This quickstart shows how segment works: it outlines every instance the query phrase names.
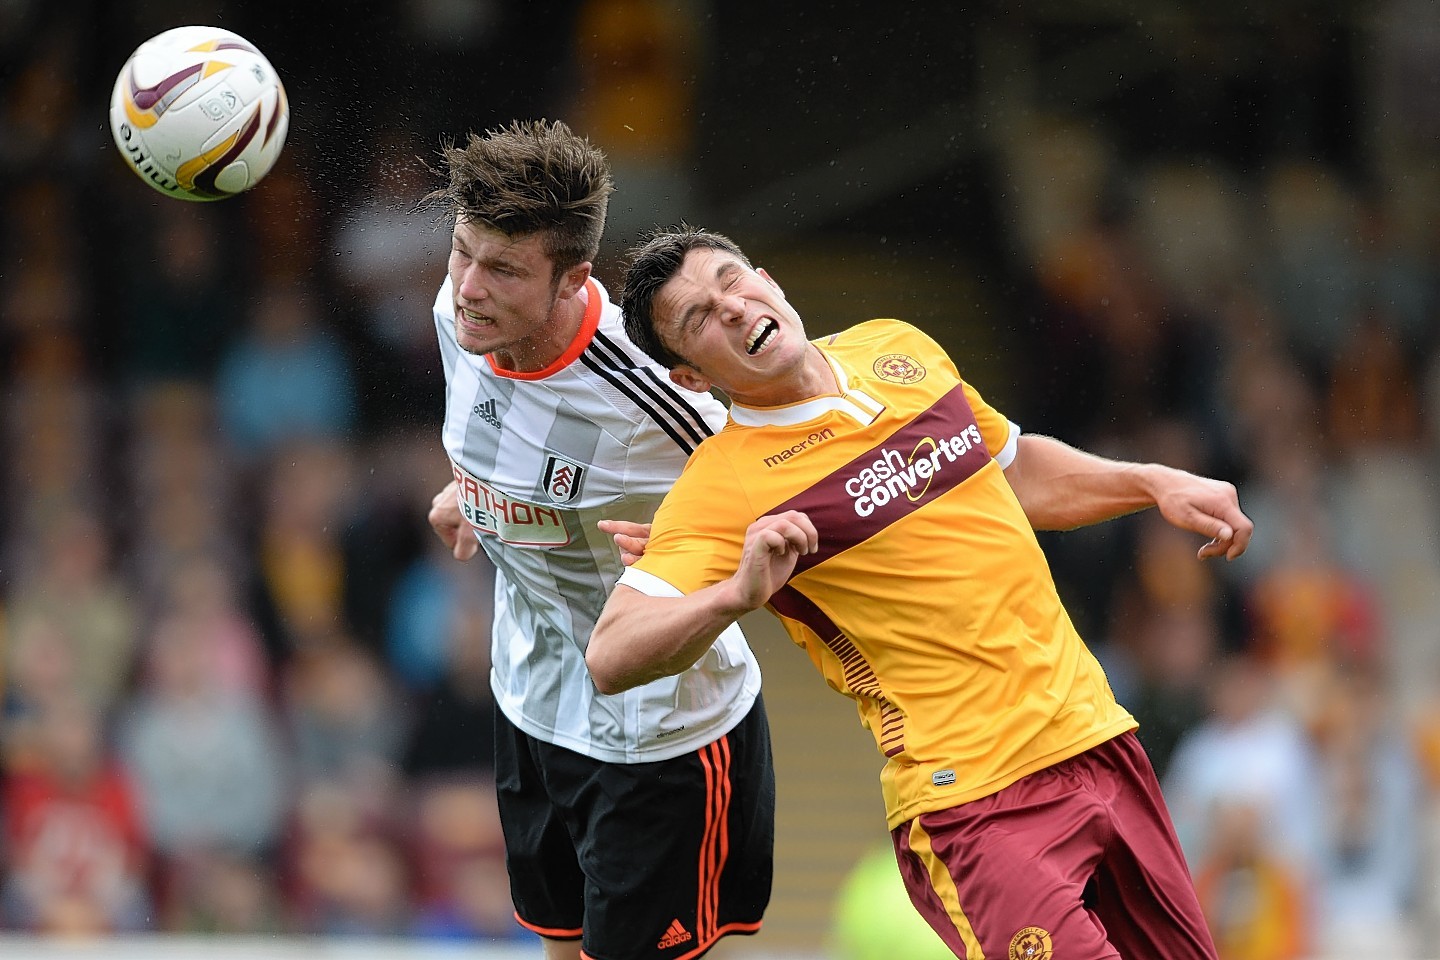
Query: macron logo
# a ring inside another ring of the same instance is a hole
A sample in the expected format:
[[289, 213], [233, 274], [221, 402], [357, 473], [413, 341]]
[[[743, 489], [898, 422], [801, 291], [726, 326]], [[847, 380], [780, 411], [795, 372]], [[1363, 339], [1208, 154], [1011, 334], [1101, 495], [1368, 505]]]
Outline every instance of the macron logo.
[[492, 398], [481, 401], [472, 408], [472, 413], [497, 429], [501, 429], [501, 421], [496, 411], [496, 400]]
[[826, 428], [821, 431], [812, 433], [792, 446], [778, 451], [772, 455], [765, 457], [763, 462], [767, 468], [776, 466], [820, 442], [830, 439], [835, 436], [833, 429]]

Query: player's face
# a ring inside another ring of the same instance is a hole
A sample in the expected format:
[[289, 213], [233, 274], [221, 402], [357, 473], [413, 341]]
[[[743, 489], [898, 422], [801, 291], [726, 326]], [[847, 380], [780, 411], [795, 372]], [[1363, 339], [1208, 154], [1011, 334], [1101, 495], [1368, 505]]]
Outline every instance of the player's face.
[[772, 406], [808, 398], [835, 389], [828, 364], [807, 339], [802, 321], [779, 287], [763, 270], [756, 270], [729, 252], [709, 249], [690, 250], [677, 273], [656, 293], [653, 309], [661, 339], [673, 352], [689, 361], [679, 372], [693, 371], [701, 379], [720, 388], [734, 400], [752, 406]]
[[558, 281], [553, 277], [552, 260], [543, 250], [540, 236], [535, 233], [516, 240], [492, 228], [456, 220], [448, 264], [454, 302], [455, 332], [460, 348], [477, 355], [490, 354], [501, 368], [519, 371], [540, 370], [562, 355], [573, 339], [578, 325], [578, 311], [565, 309], [589, 275], [588, 262], [565, 272]]

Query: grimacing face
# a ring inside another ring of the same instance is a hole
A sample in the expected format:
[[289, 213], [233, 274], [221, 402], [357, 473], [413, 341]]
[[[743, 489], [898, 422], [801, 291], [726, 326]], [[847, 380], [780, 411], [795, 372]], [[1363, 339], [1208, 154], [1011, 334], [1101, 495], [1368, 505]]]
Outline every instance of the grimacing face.
[[543, 248], [539, 233], [514, 239], [492, 228], [456, 219], [448, 265], [454, 302], [455, 334], [461, 348], [475, 355], [491, 354], [498, 366], [515, 371], [539, 371], [563, 353], [575, 333], [567, 312], [557, 307], [574, 297], [590, 273], [588, 262], [566, 271], [557, 281], [553, 276], [553, 262]]
[[652, 307], [658, 335], [673, 352], [688, 361], [671, 373], [676, 382], [694, 389], [719, 388], [736, 401], [750, 406], [772, 406], [801, 400], [834, 389], [828, 364], [808, 340], [801, 319], [778, 286], [764, 270], [756, 270], [727, 251], [701, 248], [689, 251], [677, 273], [658, 290]]

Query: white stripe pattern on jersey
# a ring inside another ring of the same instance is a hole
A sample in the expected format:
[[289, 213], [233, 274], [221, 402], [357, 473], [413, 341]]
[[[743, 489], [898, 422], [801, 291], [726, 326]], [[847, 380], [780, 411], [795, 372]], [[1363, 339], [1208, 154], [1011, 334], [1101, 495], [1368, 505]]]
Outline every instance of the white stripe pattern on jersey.
[[[625, 336], [619, 311], [596, 280], [587, 285], [587, 294], [602, 303], [598, 329], [576, 361], [537, 380], [497, 375], [487, 358], [466, 354], [455, 339], [453, 298], [448, 278], [435, 300], [434, 315], [446, 377], [446, 417], [441, 437], [462, 487], [462, 504], [496, 570], [492, 684], [499, 706], [517, 726], [538, 738], [608, 762], [661, 760], [689, 752], [729, 731], [747, 713], [759, 690], [759, 667], [738, 628], [733, 625], [690, 671], [610, 698], [597, 693], [583, 662], [584, 647], [606, 598], [623, 570], [614, 543], [595, 526], [603, 518], [648, 521], [695, 447], [724, 423], [725, 409], [712, 396], [681, 390]], [[560, 503], [547, 492], [544, 477], [558, 462], [576, 482]]]

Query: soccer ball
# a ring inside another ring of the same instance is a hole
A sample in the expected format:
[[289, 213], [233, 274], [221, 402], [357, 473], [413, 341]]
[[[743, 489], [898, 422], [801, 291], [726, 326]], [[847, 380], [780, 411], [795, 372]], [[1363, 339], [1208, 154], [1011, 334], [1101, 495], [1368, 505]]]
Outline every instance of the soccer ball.
[[289, 111], [285, 90], [274, 68], [256, 47], [232, 31], [205, 26], [182, 26], [165, 31], [140, 45], [121, 68], [112, 92], [108, 121], [118, 149], [138, 176], [166, 196], [193, 201], [222, 200], [255, 186], [277, 162], [288, 129]]

